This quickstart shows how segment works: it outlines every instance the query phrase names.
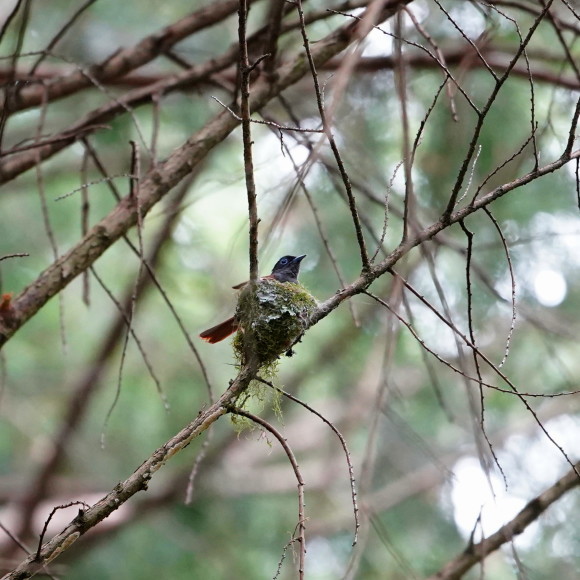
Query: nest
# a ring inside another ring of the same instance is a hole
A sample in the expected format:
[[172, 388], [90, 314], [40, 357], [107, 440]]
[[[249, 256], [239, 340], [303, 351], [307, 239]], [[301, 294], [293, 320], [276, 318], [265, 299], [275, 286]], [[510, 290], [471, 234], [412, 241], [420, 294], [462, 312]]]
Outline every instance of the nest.
[[300, 283], [282, 283], [269, 279], [258, 281], [256, 294], [251, 294], [248, 284], [240, 294], [235, 314], [240, 329], [234, 338], [233, 345], [237, 357], [243, 364], [246, 348], [253, 348], [245, 339], [247, 329], [251, 328], [254, 338], [253, 342], [260, 366], [272, 364], [284, 353], [288, 351], [306, 328], [307, 322], [317, 305], [316, 300]]

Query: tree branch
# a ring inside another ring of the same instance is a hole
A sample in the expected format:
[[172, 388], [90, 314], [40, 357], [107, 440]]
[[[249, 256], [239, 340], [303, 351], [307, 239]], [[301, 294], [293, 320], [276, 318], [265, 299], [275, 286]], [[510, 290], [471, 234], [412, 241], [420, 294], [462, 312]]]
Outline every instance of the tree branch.
[[37, 555], [31, 555], [1, 580], [21, 580], [30, 577], [73, 545], [79, 537], [103, 520], [139, 491], [147, 490], [150, 479], [171, 457], [183, 449], [195, 438], [200, 435], [231, 408], [237, 398], [246, 388], [257, 372], [255, 368], [249, 365], [243, 368], [217, 402], [199, 412], [197, 417], [157, 450], [135, 470], [131, 476], [124, 481], [116, 485], [114, 489], [99, 501], [73, 519], [64, 529], [40, 548]]
[[503, 526], [495, 533], [476, 544], [469, 543], [464, 552], [449, 562], [438, 572], [426, 580], [459, 580], [468, 570], [505, 544], [513, 540], [515, 536], [520, 534], [532, 523], [536, 521], [545, 510], [562, 497], [566, 493], [580, 484], [580, 479], [576, 473], [580, 468], [580, 461], [552, 486], [528, 503], [513, 519]]

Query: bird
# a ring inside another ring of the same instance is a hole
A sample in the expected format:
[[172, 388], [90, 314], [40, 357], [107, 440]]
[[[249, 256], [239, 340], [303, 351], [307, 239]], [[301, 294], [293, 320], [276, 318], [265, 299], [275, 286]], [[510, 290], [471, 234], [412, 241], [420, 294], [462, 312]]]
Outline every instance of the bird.
[[[300, 264], [306, 255], [295, 256], [287, 255], [280, 258], [273, 267], [271, 274], [261, 277], [260, 280], [274, 280], [281, 283], [297, 283], [300, 266]], [[199, 335], [201, 339], [211, 344], [214, 344], [223, 340], [238, 330], [239, 326], [235, 315], [222, 322], [200, 333]], [[244, 288], [248, 283], [247, 281], [232, 287], [234, 289], [239, 290]]]

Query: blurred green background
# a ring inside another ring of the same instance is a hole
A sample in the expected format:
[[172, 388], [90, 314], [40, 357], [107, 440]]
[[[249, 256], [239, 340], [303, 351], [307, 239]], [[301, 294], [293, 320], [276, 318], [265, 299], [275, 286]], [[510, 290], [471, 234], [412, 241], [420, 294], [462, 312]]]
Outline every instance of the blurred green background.
[[[561, 477], [579, 457], [579, 396], [550, 397], [578, 389], [580, 230], [574, 162], [499, 199], [489, 207], [494, 219], [480, 210], [463, 223], [473, 235], [470, 275], [471, 311], [476, 344], [496, 366], [510, 352], [501, 370], [521, 392], [547, 395], [522, 401], [508, 392], [479, 388], [430, 354], [398, 319], [366, 295], [355, 297], [306, 333], [293, 358], [282, 360], [276, 383], [316, 408], [343, 433], [352, 455], [363, 524], [357, 548], [351, 549], [354, 526], [347, 464], [338, 439], [316, 416], [287, 400], [279, 418], [267, 400], [259, 411], [284, 434], [297, 457], [306, 485], [308, 579], [324, 580], [344, 577], [403, 579], [430, 576], [474, 539], [493, 533], [531, 499]], [[121, 301], [132, 294], [141, 265], [123, 239], [111, 247], [88, 274], [88, 304], [83, 299], [83, 280], [77, 279], [21, 329], [1, 351], [0, 522], [15, 534], [22, 524], [23, 503], [39, 481], [47, 484], [32, 515], [32, 535], [22, 538], [32, 550], [52, 507], [77, 500], [95, 503], [208, 404], [208, 388], [199, 363], [160, 291], [150, 284], [136, 302], [132, 336], [123, 355], [125, 328], [112, 332], [120, 313], [110, 295]], [[54, 575], [71, 579], [134, 578], [272, 578], [298, 520], [296, 480], [278, 443], [258, 429], [237, 432], [227, 416], [157, 472], [147, 493], [138, 494], [55, 562]], [[153, 270], [203, 362], [215, 397], [225, 390], [236, 371], [229, 341], [207, 346], [196, 335], [231, 314], [237, 297], [230, 287], [248, 277], [247, 209], [241, 136], [238, 129], [206, 158], [183, 190], [178, 187], [150, 212], [142, 229], [146, 255], [172, 217]], [[277, 132], [256, 124], [253, 135], [261, 228], [260, 270], [266, 274], [281, 255], [306, 253], [300, 280], [322, 301], [342, 287], [322, 239], [326, 240], [347, 284], [360, 273], [360, 255], [336, 166], [326, 143], [304, 179], [310, 200], [298, 186], [291, 158], [302, 167], [319, 134], [284, 134], [284, 152]], [[355, 192], [369, 253], [374, 253], [385, 223], [387, 227], [377, 262], [400, 242], [405, 191], [403, 125], [398, 74], [386, 63], [374, 71], [358, 69], [342, 93], [332, 92], [340, 72], [323, 68], [318, 72], [334, 108], [333, 130]], [[578, 92], [561, 80], [575, 78], [555, 27], [545, 18], [527, 49], [533, 72], [534, 119], [531, 115], [530, 78], [516, 72], [506, 81], [485, 118], [460, 205], [534, 169], [531, 125], [536, 122], [535, 144], [541, 166], [558, 158], [565, 146]], [[29, 256], [0, 262], [0, 291], [18, 293], [55, 260], [41, 207], [44, 195], [51, 234], [61, 255], [81, 238], [81, 184], [88, 181], [89, 223], [94, 225], [118, 203], [92, 162], [83, 171], [84, 147], [80, 142], [3, 186], [0, 192], [0, 256], [25, 251]], [[422, 129], [411, 174], [417, 228], [436, 222], [446, 205], [477, 125], [475, 110], [455, 87], [434, 97], [445, 77], [438, 68], [412, 64], [431, 45], [406, 16], [403, 23], [406, 105], [411, 143]], [[442, 5], [411, 2], [408, 7], [449, 59], [449, 68], [475, 106], [483, 109], [495, 84], [489, 72], [470, 56], [468, 38], [494, 63], [507, 63], [519, 47], [514, 20], [525, 37], [535, 12], [452, 0]], [[157, 111], [149, 103], [119, 117], [88, 138], [123, 196], [128, 193], [129, 140], [141, 142], [145, 171], [150, 161], [146, 150], [158, 122], [157, 159], [164, 158], [223, 109], [211, 96], [230, 103], [234, 68], [207, 83], [160, 97]], [[98, 0], [82, 15], [44, 63], [48, 70], [73, 70], [102, 60], [204, 5], [185, 1], [124, 3]], [[577, 579], [579, 570], [578, 495], [573, 490], [521, 535], [464, 577]], [[465, 335], [469, 335], [465, 231], [455, 224], [401, 258], [394, 269]], [[471, 376], [476, 376], [471, 351], [414, 295], [387, 273], [369, 288], [398, 311], [433, 352]], [[93, 109], [131, 89], [122, 84], [90, 89], [42, 107], [9, 115], [3, 131], [2, 152], [37, 134], [59, 132]], [[25, 69], [81, 4], [77, 0], [31, 3], [16, 69]], [[236, 14], [178, 43], [172, 51], [188, 63], [202, 63], [221, 54], [237, 40]], [[318, 126], [319, 120], [311, 79], [305, 78], [268, 107], [263, 116], [288, 125]], [[393, 20], [365, 39], [363, 58], [394, 56]], [[39, 478], [68, 415], [77, 420], [58, 465], [46, 480]], [[578, 23], [564, 5], [556, 7], [564, 41], [577, 59]], [[2, 36], [0, 55], [7, 71], [17, 44], [21, 11]], [[319, 40], [346, 21], [336, 14], [309, 26], [310, 41]], [[180, 70], [172, 59], [161, 56], [136, 74], [168, 76]], [[279, 59], [289, 58], [303, 49], [298, 30], [282, 36]], [[7, 536], [0, 533], [4, 570], [24, 558]], [[512, 333], [510, 264], [494, 222], [503, 230], [515, 278], [516, 318]], [[279, 578], [296, 578], [296, 550], [288, 547]], [[266, 20], [268, 3], [256, 2], [251, 12], [252, 31]], [[57, 512], [50, 530], [55, 533], [74, 517], [77, 507]], [[480, 365], [484, 382], [510, 390], [488, 366]], [[304, 3], [307, 14], [334, 6], [321, 1]], [[191, 503], [184, 503], [193, 465], [197, 467]], [[73, 404], [84, 384], [87, 393], [80, 411]], [[4, 5], [0, 17], [5, 22], [11, 6]], [[547, 440], [539, 422], [559, 445]], [[138, 247], [136, 231], [127, 236]]]

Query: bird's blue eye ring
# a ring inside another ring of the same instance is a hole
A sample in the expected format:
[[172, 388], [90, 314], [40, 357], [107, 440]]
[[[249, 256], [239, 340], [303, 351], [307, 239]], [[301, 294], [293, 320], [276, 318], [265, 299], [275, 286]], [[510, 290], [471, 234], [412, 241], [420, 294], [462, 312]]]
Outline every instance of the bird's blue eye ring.
[[286, 265], [288, 263], [288, 259], [287, 258], [283, 258], [280, 260], [280, 264], [282, 265]]

